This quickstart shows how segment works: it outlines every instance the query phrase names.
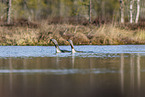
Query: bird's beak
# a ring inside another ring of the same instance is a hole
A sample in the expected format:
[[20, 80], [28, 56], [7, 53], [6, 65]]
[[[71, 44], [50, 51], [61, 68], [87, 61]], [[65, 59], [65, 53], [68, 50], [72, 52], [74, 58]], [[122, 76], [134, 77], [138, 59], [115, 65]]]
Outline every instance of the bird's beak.
[[69, 42], [69, 38], [67, 41]]
[[69, 38], [67, 41], [67, 44], [71, 44], [69, 42]]
[[50, 39], [49, 44], [52, 42], [52, 39]]

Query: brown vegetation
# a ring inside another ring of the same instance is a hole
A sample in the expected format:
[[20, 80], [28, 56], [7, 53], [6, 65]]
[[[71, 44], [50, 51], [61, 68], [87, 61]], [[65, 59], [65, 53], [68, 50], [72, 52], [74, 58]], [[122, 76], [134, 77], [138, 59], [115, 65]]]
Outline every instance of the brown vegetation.
[[67, 39], [72, 39], [75, 45], [83, 44], [84, 45], [91, 45], [89, 44], [96, 45], [109, 45], [128, 44], [144, 44], [145, 42], [145, 31], [143, 27], [144, 25], [144, 23], [140, 24], [132, 24], [134, 25], [127, 24], [123, 25], [113, 24], [107, 23], [109, 24], [89, 24], [85, 25], [81, 24], [82, 25], [76, 24], [49, 24], [45, 21], [43, 21], [40, 23], [29, 22], [25, 20], [24, 20], [20, 22], [16, 22], [10, 25], [3, 25], [1, 23], [0, 30], [0, 45], [51, 45], [50, 40], [51, 39], [53, 38], [57, 40], [60, 45], [68, 45]]

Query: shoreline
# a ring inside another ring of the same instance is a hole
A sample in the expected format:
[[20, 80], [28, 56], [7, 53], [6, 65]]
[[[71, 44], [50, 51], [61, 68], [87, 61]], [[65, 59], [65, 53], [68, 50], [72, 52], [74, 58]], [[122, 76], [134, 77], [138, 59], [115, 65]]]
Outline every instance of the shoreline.
[[18, 26], [14, 26], [10, 27], [4, 26], [0, 26], [0, 45], [3, 46], [50, 46], [54, 44], [50, 43], [50, 39], [54, 38], [55, 39], [58, 41], [59, 45], [66, 45], [70, 44], [65, 40], [69, 39], [73, 40], [75, 46], [76, 45], [141, 45], [145, 44], [145, 30], [143, 29], [138, 29], [132, 30], [120, 27], [116, 26], [118, 25], [109, 24], [105, 24], [100, 26], [90, 25], [84, 26], [86, 25], [82, 25], [62, 24], [55, 24], [41, 23], [40, 26], [35, 28], [36, 27]]

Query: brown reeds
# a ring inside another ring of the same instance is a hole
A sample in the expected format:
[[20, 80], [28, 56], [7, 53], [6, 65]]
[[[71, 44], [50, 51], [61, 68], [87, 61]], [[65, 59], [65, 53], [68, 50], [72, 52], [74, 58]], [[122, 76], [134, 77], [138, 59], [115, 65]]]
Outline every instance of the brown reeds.
[[60, 45], [66, 45], [69, 43], [65, 40], [70, 39], [72, 39], [74, 43], [74, 44], [79, 45], [79, 44], [88, 45], [92, 44], [93, 45], [110, 45], [129, 44], [144, 44], [145, 42], [145, 30], [141, 29], [136, 29], [134, 30], [123, 28], [117, 25], [109, 24], [104, 24], [100, 26], [92, 25], [88, 25], [86, 26], [82, 25], [62, 24], [49, 24], [46, 22], [41, 22], [38, 27], [18, 26], [10, 26], [12, 27], [2, 26], [0, 28], [0, 45], [51, 45], [49, 41], [53, 38], [57, 40]]

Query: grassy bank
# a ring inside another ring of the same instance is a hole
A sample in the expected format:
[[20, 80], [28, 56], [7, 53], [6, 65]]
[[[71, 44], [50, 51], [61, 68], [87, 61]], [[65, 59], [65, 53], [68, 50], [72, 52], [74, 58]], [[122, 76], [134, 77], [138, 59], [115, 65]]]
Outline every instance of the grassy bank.
[[55, 39], [57, 40], [60, 45], [68, 45], [67, 39], [72, 39], [75, 45], [83, 44], [102, 45], [109, 45], [128, 44], [144, 44], [145, 42], [145, 30], [137, 29], [133, 30], [126, 28], [121, 27], [111, 24], [105, 24], [100, 26], [90, 25], [86, 25], [88, 26], [81, 25], [55, 24], [48, 24], [44, 22], [42, 22], [38, 27], [18, 26], [0, 26], [0, 45], [52, 45], [52, 43], [50, 43], [50, 39], [54, 38]]

